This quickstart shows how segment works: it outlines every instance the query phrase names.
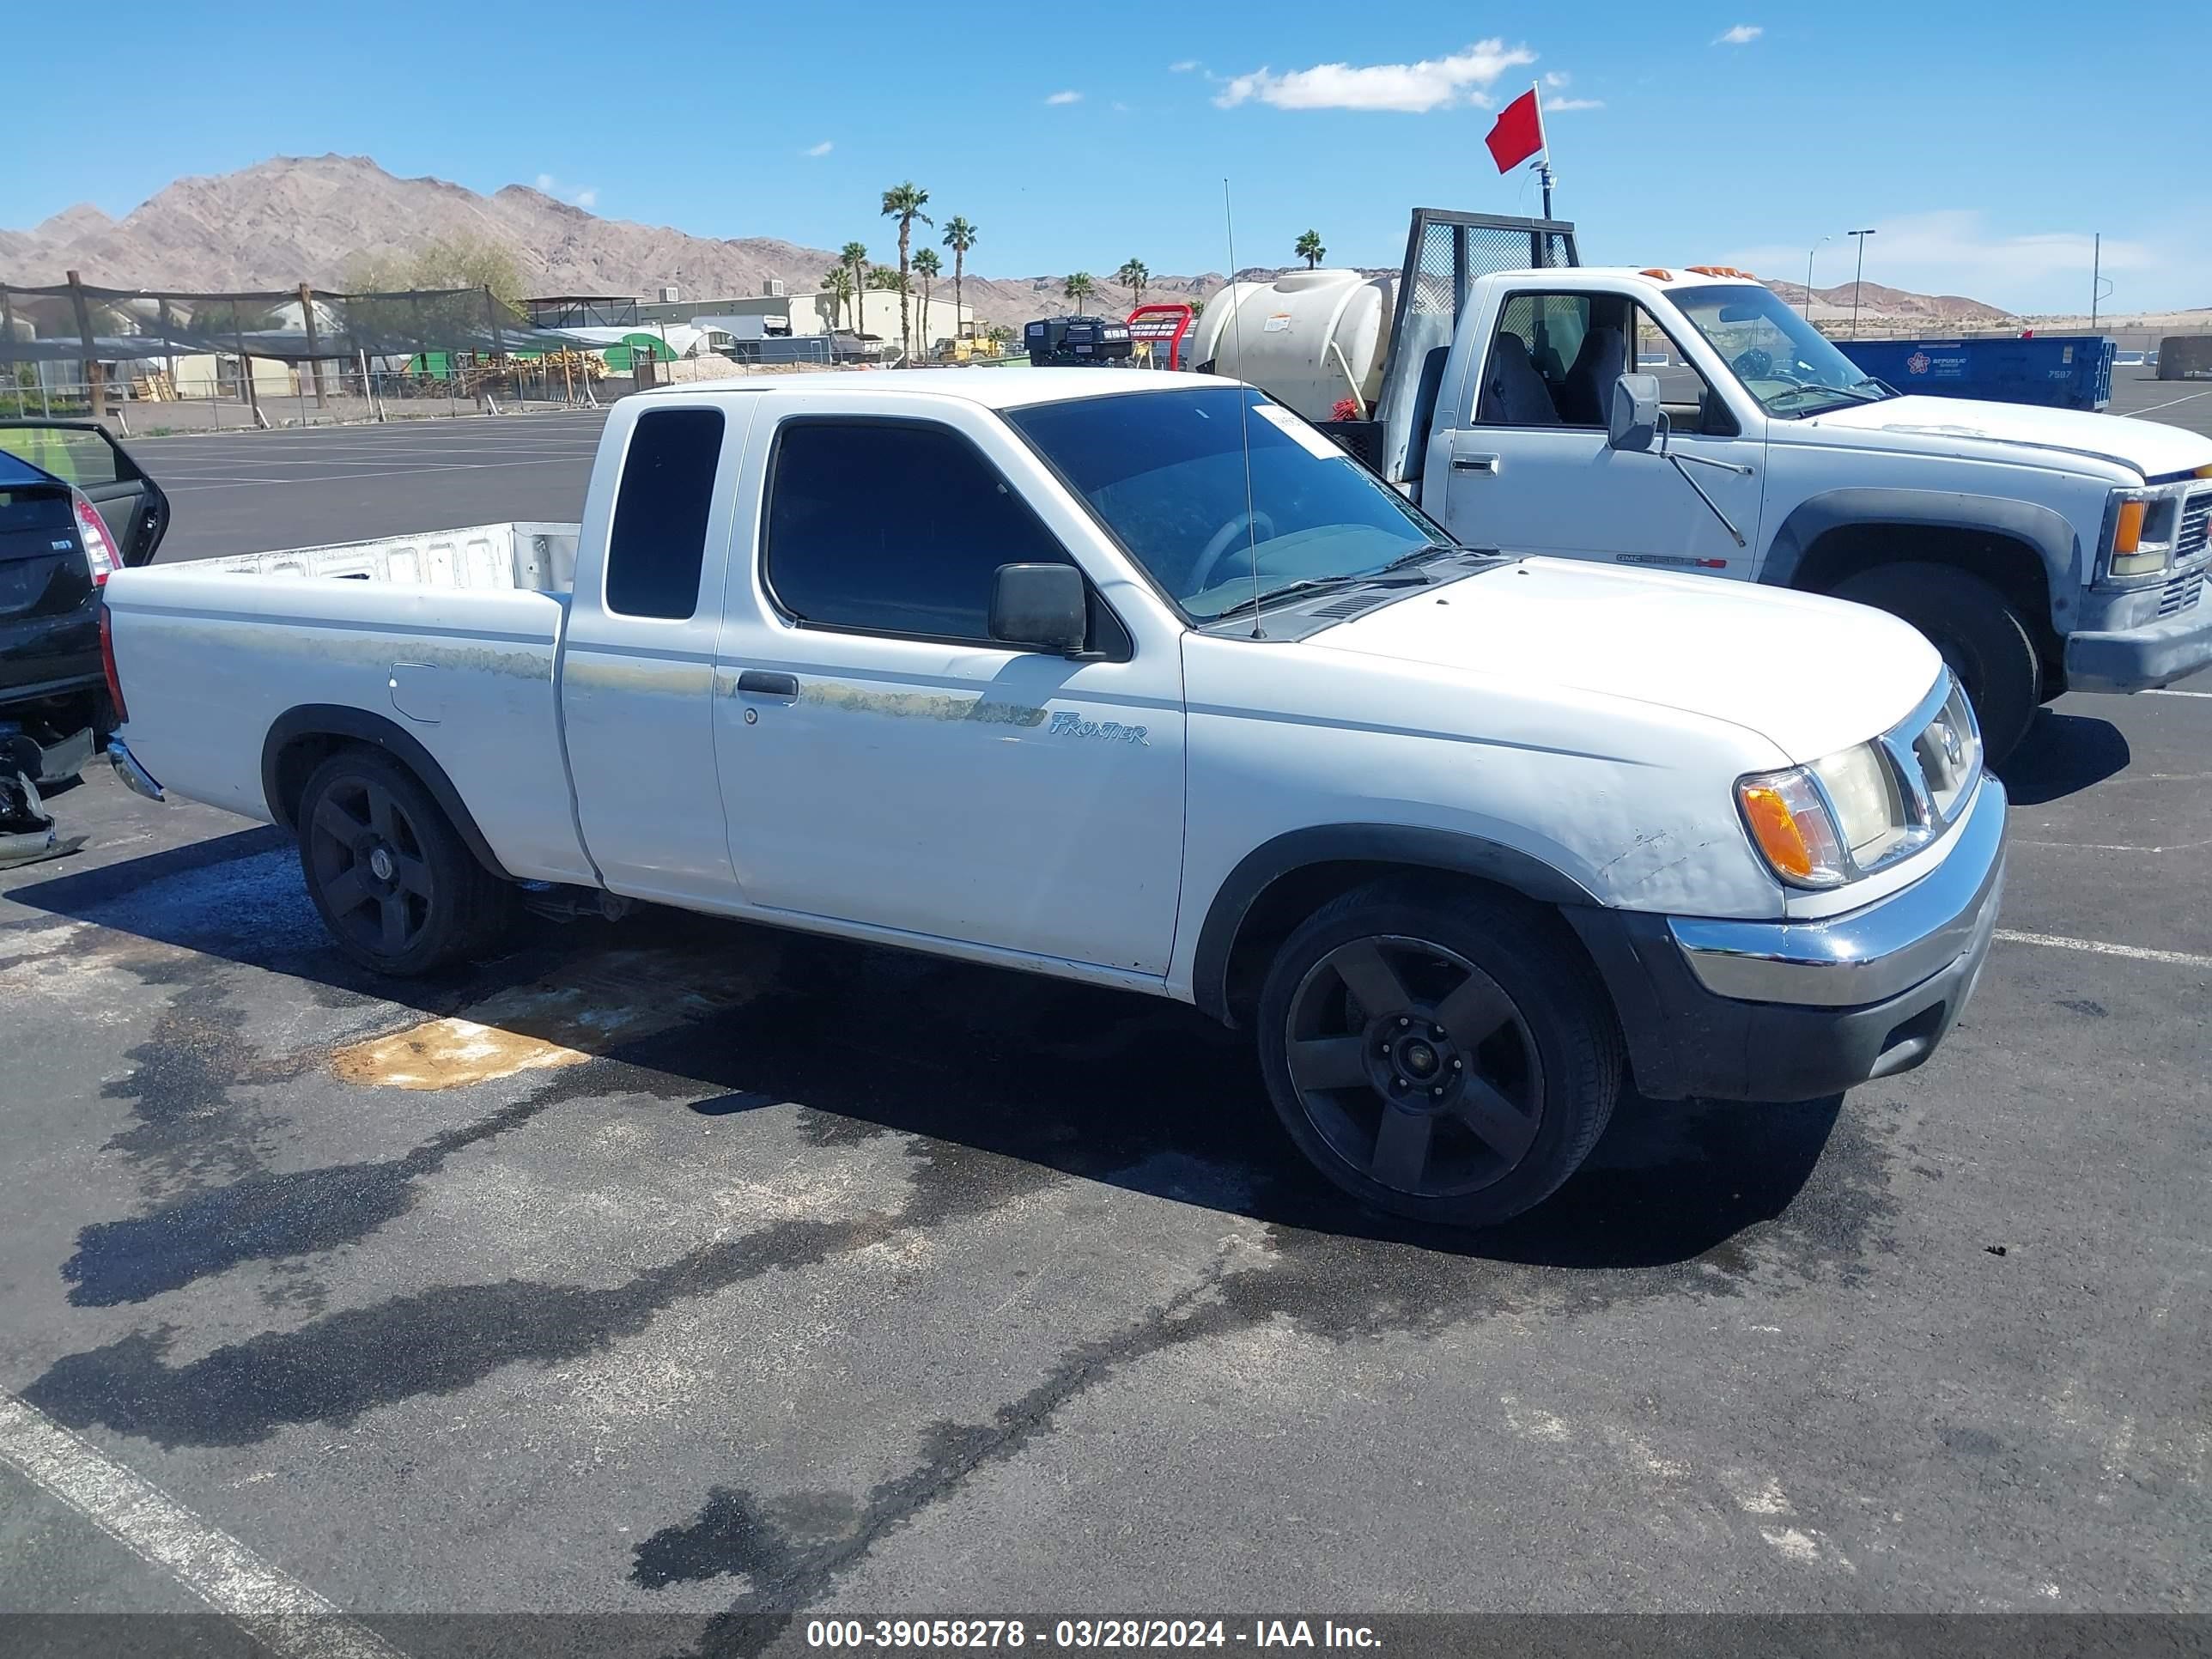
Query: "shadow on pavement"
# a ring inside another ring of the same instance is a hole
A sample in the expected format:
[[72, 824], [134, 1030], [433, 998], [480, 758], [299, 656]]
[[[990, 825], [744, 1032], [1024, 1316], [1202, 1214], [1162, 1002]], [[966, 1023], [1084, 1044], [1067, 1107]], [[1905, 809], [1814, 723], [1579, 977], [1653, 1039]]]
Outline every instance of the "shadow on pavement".
[[2057, 713], [2047, 708], [2039, 711], [2021, 745], [1997, 771], [2014, 805], [2039, 805], [2079, 793], [2124, 769], [2132, 757], [2128, 738], [2115, 725], [2100, 718]]
[[[268, 830], [233, 836], [17, 888], [16, 902], [193, 952], [152, 976], [164, 982], [222, 975], [225, 962], [286, 975], [325, 1004], [358, 1005], [392, 1020], [385, 1042], [405, 1041], [406, 1018], [495, 1022], [517, 994], [591, 981], [595, 1008], [624, 997], [664, 1011], [672, 987], [743, 980], [742, 995], [720, 995], [679, 1017], [532, 1028], [532, 1041], [570, 1043], [572, 1062], [520, 1106], [378, 1167], [403, 1188], [434, 1171], [453, 1151], [566, 1098], [639, 1094], [707, 1115], [803, 1107], [802, 1129], [827, 1148], [894, 1131], [1020, 1161], [1060, 1174], [1242, 1215], [1269, 1224], [1410, 1245], [1456, 1256], [1573, 1268], [1649, 1268], [1718, 1255], [1745, 1229], [1779, 1216], [1801, 1194], [1830, 1141], [1841, 1097], [1799, 1105], [1656, 1104], [1626, 1097], [1584, 1169], [1539, 1210], [1477, 1234], [1424, 1226], [1376, 1214], [1341, 1196], [1309, 1169], [1280, 1131], [1256, 1073], [1249, 1042], [1180, 1004], [674, 912], [647, 909], [621, 924], [526, 922], [499, 958], [442, 979], [397, 984], [368, 979], [323, 937], [292, 864], [289, 841]], [[180, 1212], [204, 1208], [228, 1241], [210, 1261], [262, 1255], [258, 1183], [312, 1184], [313, 1170], [251, 1179], [95, 1231], [150, 1230], [144, 1239], [82, 1239], [73, 1301], [137, 1301], [176, 1277], [129, 1264], [160, 1239], [186, 1279], [178, 1232], [203, 1231]], [[301, 1249], [333, 1216], [295, 1237], [261, 1216], [277, 1255]], [[406, 1207], [400, 1192], [369, 1207], [380, 1214]]]

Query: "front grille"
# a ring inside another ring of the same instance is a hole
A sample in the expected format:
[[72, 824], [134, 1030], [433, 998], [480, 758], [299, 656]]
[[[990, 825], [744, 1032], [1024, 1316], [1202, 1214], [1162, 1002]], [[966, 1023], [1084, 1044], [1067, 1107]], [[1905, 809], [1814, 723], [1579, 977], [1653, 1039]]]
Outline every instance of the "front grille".
[[2201, 599], [2206, 580], [2206, 569], [2201, 568], [2174, 577], [2162, 589], [2157, 616], [2161, 619], [2179, 615], [2194, 607]]
[[2173, 556], [2178, 563], [2204, 551], [2212, 541], [2212, 493], [2199, 493], [2188, 497], [2183, 506]]

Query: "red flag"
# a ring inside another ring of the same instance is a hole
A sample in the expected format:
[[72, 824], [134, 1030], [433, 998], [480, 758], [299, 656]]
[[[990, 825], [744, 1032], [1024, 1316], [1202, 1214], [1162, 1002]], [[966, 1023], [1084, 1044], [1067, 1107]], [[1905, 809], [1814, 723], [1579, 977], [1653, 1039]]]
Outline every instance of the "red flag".
[[1503, 108], [1485, 141], [1501, 173], [1508, 172], [1543, 149], [1544, 144], [1537, 90], [1534, 88]]

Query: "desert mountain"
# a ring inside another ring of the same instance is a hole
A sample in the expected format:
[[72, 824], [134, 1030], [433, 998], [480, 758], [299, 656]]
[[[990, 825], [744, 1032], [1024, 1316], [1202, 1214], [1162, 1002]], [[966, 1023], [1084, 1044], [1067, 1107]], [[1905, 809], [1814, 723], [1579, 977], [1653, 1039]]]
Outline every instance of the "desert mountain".
[[[2014, 314], [1986, 303], [1962, 296], [1948, 295], [1928, 295], [1867, 282], [1860, 285], [1858, 303], [1862, 314], [1899, 319], [1922, 319], [1952, 325], [1996, 324], [2010, 320]], [[1826, 288], [1814, 287], [1810, 291], [1814, 305], [1848, 310], [1853, 306], [1853, 284], [1845, 283]], [[1771, 279], [1765, 285], [1791, 304], [1802, 304], [1808, 290], [1803, 284]]]
[[[73, 268], [91, 285], [197, 291], [289, 289], [301, 283], [336, 288], [356, 257], [450, 237], [492, 239], [512, 247], [531, 292], [644, 295], [672, 283], [690, 300], [759, 294], [768, 278], [781, 279], [793, 293], [817, 289], [836, 253], [770, 238], [714, 239], [598, 216], [526, 185], [509, 185], [488, 197], [436, 178], [398, 179], [368, 158], [331, 155], [275, 158], [226, 175], [179, 179], [118, 221], [88, 204], [71, 207], [27, 231], [0, 230], [0, 279], [33, 285], [58, 283]], [[982, 320], [1017, 325], [1031, 317], [1066, 311], [1061, 276], [992, 279], [969, 274], [964, 293]], [[1867, 312], [1966, 322], [2002, 318], [2004, 313], [1967, 299], [1915, 295], [1867, 283], [1862, 295]], [[1211, 273], [1152, 277], [1146, 298], [1206, 297], [1225, 281]], [[1126, 311], [1131, 295], [1094, 268], [1093, 310]], [[863, 222], [880, 255], [890, 248], [889, 225]], [[1815, 290], [1815, 300], [1850, 305], [1850, 287]], [[1779, 281], [1770, 285], [1795, 301], [1802, 289]], [[871, 331], [878, 300], [869, 299]]]

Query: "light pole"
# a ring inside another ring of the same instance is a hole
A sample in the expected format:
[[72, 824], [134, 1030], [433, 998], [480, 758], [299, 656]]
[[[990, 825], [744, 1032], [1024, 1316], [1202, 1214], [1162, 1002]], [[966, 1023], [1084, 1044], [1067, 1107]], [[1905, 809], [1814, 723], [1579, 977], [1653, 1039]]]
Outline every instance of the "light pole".
[[1854, 293], [1851, 326], [1851, 337], [1856, 341], [1860, 300], [1860, 288], [1863, 269], [1864, 238], [1877, 233], [1874, 228], [1850, 230], [1847, 234], [1857, 240], [1857, 258], [1854, 284]]
[[1808, 269], [1803, 304], [1803, 315], [1809, 325], [1810, 319], [1810, 303], [1812, 299], [1814, 255], [1818, 246], [1832, 240], [1832, 236], [1822, 236], [1812, 247], [1808, 248]]

